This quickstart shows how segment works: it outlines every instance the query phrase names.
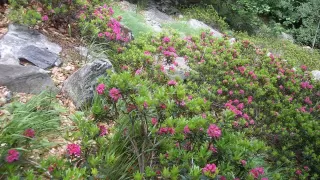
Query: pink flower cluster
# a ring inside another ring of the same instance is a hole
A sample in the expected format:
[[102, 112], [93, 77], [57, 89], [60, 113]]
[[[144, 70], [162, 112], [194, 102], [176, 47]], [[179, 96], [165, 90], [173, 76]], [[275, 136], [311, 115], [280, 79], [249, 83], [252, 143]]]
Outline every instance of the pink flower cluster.
[[100, 125], [99, 127], [100, 131], [99, 136], [105, 136], [108, 132], [107, 128], [103, 125]]
[[219, 138], [221, 135], [221, 131], [219, 127], [214, 124], [210, 124], [208, 129], [207, 132], [208, 136], [212, 137], [213, 138]]
[[258, 178], [259, 176], [264, 174], [264, 168], [262, 167], [258, 167], [251, 169], [249, 173], [251, 175], [255, 178]]
[[304, 100], [305, 103], [311, 105], [312, 103], [312, 102], [309, 97], [306, 97]]
[[8, 149], [8, 154], [6, 158], [6, 161], [9, 163], [11, 163], [15, 161], [19, 160], [19, 155], [20, 155], [18, 151], [14, 149], [10, 149], [9, 151]]
[[189, 128], [187, 124], [184, 128], [183, 132], [186, 134], [192, 133], [191, 132]]
[[151, 118], [151, 122], [153, 126], [154, 125], [158, 124], [158, 122], [157, 118]]
[[31, 138], [34, 138], [35, 136], [35, 131], [33, 129], [29, 128], [30, 129], [26, 129], [24, 132], [24, 136]]
[[101, 95], [102, 94], [104, 93], [105, 89], [105, 85], [101, 83], [102, 84], [99, 84], [96, 88], [97, 93]]
[[308, 82], [301, 82], [300, 85], [302, 89], [313, 89], [313, 85], [312, 85]]
[[169, 86], [174, 86], [178, 83], [174, 80], [169, 80], [168, 83]]
[[174, 128], [170, 127], [161, 127], [158, 132], [158, 134], [162, 135], [165, 134], [169, 134], [173, 135], [175, 132]]
[[237, 99], [233, 100], [229, 100], [225, 105], [225, 107], [233, 112], [237, 117], [241, 117], [243, 116], [243, 112], [242, 111], [244, 108], [245, 107], [243, 103], [239, 103], [241, 102]]
[[120, 92], [117, 88], [112, 88], [111, 90], [110, 88], [109, 95], [113, 101], [117, 102], [119, 98], [123, 97], [122, 96]]
[[68, 144], [67, 149], [67, 154], [71, 156], [77, 156], [79, 157], [81, 153], [81, 147], [77, 144]]
[[215, 164], [214, 163], [212, 164], [208, 164], [203, 168], [202, 169], [202, 170], [204, 174], [208, 173], [213, 174], [215, 173], [217, 168]]

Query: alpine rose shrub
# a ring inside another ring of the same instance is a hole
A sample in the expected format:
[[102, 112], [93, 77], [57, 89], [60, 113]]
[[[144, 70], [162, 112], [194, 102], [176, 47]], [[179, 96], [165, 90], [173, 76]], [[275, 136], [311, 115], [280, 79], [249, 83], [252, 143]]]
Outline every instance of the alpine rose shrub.
[[6, 161], [9, 163], [13, 163], [11, 162], [18, 161], [19, 160], [19, 156], [20, 154], [17, 150], [13, 149], [9, 149], [11, 150], [8, 150], [8, 155], [7, 153]]

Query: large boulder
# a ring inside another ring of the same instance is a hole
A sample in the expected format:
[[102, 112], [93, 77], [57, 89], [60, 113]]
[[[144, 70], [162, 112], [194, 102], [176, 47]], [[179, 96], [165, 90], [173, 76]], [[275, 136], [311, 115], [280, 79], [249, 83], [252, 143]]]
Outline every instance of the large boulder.
[[316, 80], [320, 81], [320, 71], [318, 70], [314, 70], [311, 72], [315, 80]]
[[218, 31], [209, 26], [203, 22], [195, 19], [191, 19], [188, 21], [188, 25], [192, 27], [193, 28], [197, 29], [201, 29], [210, 30], [210, 32], [212, 32], [214, 37], [221, 38], [224, 36]]
[[176, 57], [174, 61], [176, 63], [169, 64], [168, 65], [164, 59], [161, 63], [164, 69], [164, 73], [170, 78], [168, 79], [180, 79], [184, 80], [188, 78], [188, 75], [192, 70], [188, 65], [185, 59], [186, 58], [180, 57]]
[[14, 92], [20, 92], [34, 94], [38, 94], [46, 90], [51, 90], [49, 91], [57, 92], [58, 91], [50, 77], [46, 71], [36, 67], [32, 66], [9, 65], [5, 65], [4, 64], [0, 65], [0, 86], [5, 86], [10, 90]]
[[75, 105], [78, 109], [83, 107], [92, 101], [93, 97], [93, 93], [94, 89], [97, 84], [97, 79], [101, 76], [105, 74], [107, 69], [112, 69], [112, 64], [107, 59], [103, 60], [99, 60], [99, 59], [85, 65], [69, 77], [64, 83], [62, 90], [67, 96], [71, 98]]
[[9, 26], [9, 30], [0, 40], [0, 64], [19, 64], [19, 60], [26, 60], [43, 69], [49, 68], [53, 66], [60, 66], [61, 62], [59, 55], [62, 49], [60, 46], [47, 40], [47, 37], [35, 30], [29, 29], [28, 27], [20, 25], [10, 24]]

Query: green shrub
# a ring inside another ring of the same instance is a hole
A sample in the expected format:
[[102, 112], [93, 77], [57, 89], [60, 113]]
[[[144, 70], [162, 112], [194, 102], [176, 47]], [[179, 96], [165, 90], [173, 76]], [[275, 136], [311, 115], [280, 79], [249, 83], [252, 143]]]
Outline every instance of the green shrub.
[[[53, 96], [47, 93], [43, 93], [34, 97], [25, 104], [15, 102], [7, 106], [8, 114], [0, 118], [1, 125], [0, 128], [0, 142], [1, 146], [0, 153], [1, 160], [0, 161], [0, 173], [3, 178], [9, 175], [23, 175], [24, 172], [20, 171], [20, 168], [29, 168], [35, 166], [31, 157], [35, 155], [33, 150], [43, 151], [54, 144], [49, 142], [47, 138], [48, 136], [59, 132], [60, 122], [59, 114], [62, 109], [58, 108]], [[16, 154], [12, 155], [10, 160], [8, 152], [11, 150], [18, 152], [18, 157]]]
[[217, 12], [212, 5], [206, 5], [208, 6], [202, 5], [195, 5], [193, 6], [181, 9], [182, 13], [186, 18], [191, 19], [196, 19], [201, 21], [212, 27], [217, 29], [221, 31], [224, 31], [228, 29], [229, 28], [228, 24], [224, 21], [224, 18], [220, 17]]
[[280, 55], [281, 56], [291, 64], [296, 67], [300, 67], [302, 65], [307, 65], [311, 70], [315, 70], [320, 69], [320, 54], [319, 50], [315, 49], [313, 50], [307, 49], [295, 44], [288, 41], [279, 39], [271, 36], [248, 36], [247, 34], [243, 33], [237, 33], [235, 36], [241, 40], [249, 40], [253, 42], [257, 47], [266, 49], [276, 55]]

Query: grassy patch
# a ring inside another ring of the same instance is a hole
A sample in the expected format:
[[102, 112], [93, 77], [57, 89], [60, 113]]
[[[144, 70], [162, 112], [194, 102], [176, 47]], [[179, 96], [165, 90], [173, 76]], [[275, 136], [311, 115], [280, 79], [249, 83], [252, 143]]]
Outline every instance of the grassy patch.
[[122, 16], [122, 20], [121, 23], [128, 27], [132, 32], [135, 37], [138, 37], [143, 34], [152, 32], [152, 27], [146, 24], [143, 16], [142, 15], [132, 11], [125, 11], [121, 10], [118, 6], [114, 6], [113, 8], [115, 12], [115, 16]]
[[182, 36], [185, 35], [199, 35], [202, 30], [203, 29], [196, 29], [191, 27], [186, 23], [188, 22], [182, 21], [176, 21], [178, 22], [174, 22], [166, 23], [162, 24], [163, 28], [170, 30], [174, 30], [181, 34]]
[[286, 40], [280, 39], [274, 37], [250, 36], [245, 33], [237, 33], [236, 35], [237, 39], [243, 40], [248, 39], [253, 42], [259, 47], [268, 49], [271, 52], [277, 55], [280, 55], [285, 58], [288, 62], [294, 66], [307, 65], [310, 69], [314, 70], [315, 69], [320, 69], [320, 51], [316, 49], [313, 50], [304, 48], [298, 45]]

